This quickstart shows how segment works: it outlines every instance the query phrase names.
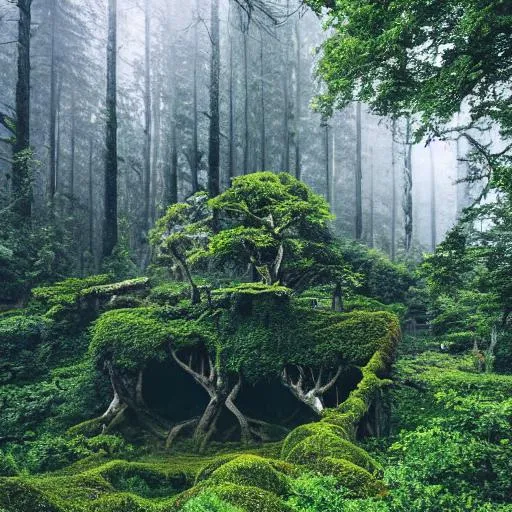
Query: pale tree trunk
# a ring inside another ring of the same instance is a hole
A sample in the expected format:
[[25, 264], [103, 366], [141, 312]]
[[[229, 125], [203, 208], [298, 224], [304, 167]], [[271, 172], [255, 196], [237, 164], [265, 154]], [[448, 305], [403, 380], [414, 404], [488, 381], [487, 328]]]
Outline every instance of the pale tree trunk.
[[93, 183], [93, 143], [92, 126], [91, 129], [91, 134], [89, 140], [89, 151], [88, 174], [88, 204], [89, 236], [89, 251], [92, 259], [94, 259], [94, 228], [93, 230], [94, 222], [94, 203], [93, 198], [94, 194]]
[[432, 144], [429, 145], [430, 169], [430, 206], [431, 228], [431, 249], [434, 253], [437, 243], [437, 215], [436, 180], [436, 173], [434, 156], [433, 151]]
[[300, 136], [301, 130], [301, 119], [302, 113], [301, 109], [302, 93], [301, 79], [302, 69], [301, 44], [300, 19], [297, 19], [295, 26], [296, 63], [296, 89], [295, 108], [296, 112], [295, 117], [295, 177], [300, 180], [302, 172], [301, 165], [301, 148], [300, 144], [301, 140]]
[[356, 240], [361, 240], [363, 231], [362, 191], [362, 108], [360, 102], [356, 102], [356, 157], [355, 180], [355, 203], [356, 207], [355, 218], [355, 236]]
[[150, 196], [151, 212], [151, 224], [153, 224], [157, 217], [158, 195], [159, 185], [161, 181], [159, 163], [160, 158], [161, 122], [161, 78], [157, 76], [155, 85], [154, 98], [152, 104], [153, 112], [152, 153], [151, 192]]
[[235, 176], [235, 144], [234, 140], [235, 134], [235, 114], [234, 81], [234, 60], [233, 56], [234, 52], [233, 43], [233, 36], [230, 30], [229, 37], [230, 54], [229, 63], [229, 89], [228, 93], [229, 99], [229, 138], [228, 145], [229, 143], [228, 168], [228, 187], [231, 183], [231, 179]]
[[106, 150], [105, 173], [105, 217], [103, 233], [103, 243], [102, 254], [103, 258], [109, 257], [117, 243], [118, 236], [117, 223], [117, 177], [118, 173], [117, 150], [117, 0], [109, 0], [109, 22], [107, 52], [107, 83], [106, 106], [107, 119], [106, 126]]
[[396, 121], [397, 120], [393, 119], [392, 126], [392, 145], [391, 149], [392, 155], [392, 194], [391, 217], [391, 260], [394, 261], [396, 260], [396, 231], [397, 203], [396, 182], [396, 152], [395, 143], [397, 131], [396, 128]]
[[[306, 370], [300, 366], [296, 366], [298, 377], [294, 380], [286, 368], [283, 371], [281, 377], [282, 382], [298, 400], [305, 404], [317, 414], [320, 416], [324, 409], [323, 397], [336, 383], [342, 371], [341, 364], [336, 371], [328, 372], [327, 378], [325, 375], [325, 369], [322, 367], [318, 370], [316, 376], [311, 368], [311, 378], [306, 377]], [[324, 383], [326, 377], [328, 380]]]
[[369, 245], [372, 249], [374, 246], [374, 224], [375, 210], [374, 177], [373, 150], [370, 153], [370, 201], [369, 224]]
[[151, 0], [145, 0], [144, 14], [145, 24], [145, 36], [144, 47], [145, 51], [144, 62], [144, 141], [143, 150], [144, 172], [144, 209], [142, 222], [145, 229], [150, 228], [150, 211], [151, 165], [152, 120], [151, 91]]
[[264, 42], [263, 33], [260, 36], [260, 111], [261, 109], [260, 118], [260, 135], [261, 157], [260, 170], [266, 170], [267, 151], [266, 146], [266, 119], [265, 96], [265, 77], [264, 54]]
[[220, 41], [219, 18], [219, 0], [211, 0], [211, 25], [210, 29], [211, 43], [210, 87], [210, 116], [209, 139], [209, 161], [208, 184], [208, 190], [210, 197], [216, 197], [220, 192], [220, 113], [219, 109], [220, 65]]
[[324, 131], [324, 140], [325, 162], [325, 171], [326, 193], [326, 199], [329, 204], [331, 204], [332, 198], [331, 168], [330, 165], [330, 143], [329, 126], [326, 120], [325, 122]]
[[74, 207], [75, 171], [75, 165], [76, 159], [75, 160], [76, 151], [76, 104], [75, 93], [73, 89], [72, 93], [71, 104], [71, 125], [70, 148], [70, 181], [69, 188], [71, 211], [72, 213], [74, 211]]
[[250, 142], [249, 123], [249, 81], [248, 58], [248, 35], [249, 27], [243, 32], [243, 51], [244, 73], [244, 170], [244, 174], [249, 174], [249, 146]]

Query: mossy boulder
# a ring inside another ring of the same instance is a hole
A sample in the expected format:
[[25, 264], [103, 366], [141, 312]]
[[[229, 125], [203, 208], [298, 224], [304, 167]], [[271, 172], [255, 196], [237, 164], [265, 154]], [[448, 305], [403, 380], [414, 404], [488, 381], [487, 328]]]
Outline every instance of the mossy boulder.
[[336, 425], [320, 422], [312, 423], [302, 425], [294, 429], [284, 440], [281, 451], [281, 458], [286, 459], [295, 446], [305, 439], [319, 433], [324, 433], [333, 434], [343, 438], [347, 437], [344, 429]]
[[320, 432], [308, 437], [296, 444], [294, 448], [290, 450], [286, 458], [287, 461], [297, 464], [305, 465], [311, 467], [316, 467], [316, 463], [328, 455], [347, 460], [360, 467], [365, 469], [373, 474], [377, 474], [381, 471], [381, 467], [365, 450], [342, 438], [335, 434], [327, 432]]
[[359, 498], [366, 498], [385, 495], [387, 491], [385, 484], [365, 469], [345, 459], [336, 457], [327, 456], [316, 461], [314, 465], [316, 471], [324, 475], [335, 477], [339, 485], [350, 490], [353, 496]]
[[222, 465], [214, 471], [212, 473], [209, 479], [209, 483], [214, 484], [229, 483], [253, 486], [260, 488], [278, 495], [285, 495], [289, 490], [289, 484], [285, 475], [274, 469], [268, 460], [258, 456], [252, 455], [241, 455]]

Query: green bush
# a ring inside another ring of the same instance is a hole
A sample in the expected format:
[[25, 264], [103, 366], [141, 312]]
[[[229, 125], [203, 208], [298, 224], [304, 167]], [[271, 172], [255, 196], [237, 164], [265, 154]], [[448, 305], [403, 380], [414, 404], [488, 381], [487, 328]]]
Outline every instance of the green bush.
[[6, 477], [13, 476], [17, 475], [19, 470], [16, 461], [14, 457], [11, 453], [5, 453], [2, 451], [0, 451], [0, 477]]
[[205, 491], [188, 501], [182, 509], [182, 512], [240, 512], [242, 510], [222, 500], [215, 494], [210, 491]]

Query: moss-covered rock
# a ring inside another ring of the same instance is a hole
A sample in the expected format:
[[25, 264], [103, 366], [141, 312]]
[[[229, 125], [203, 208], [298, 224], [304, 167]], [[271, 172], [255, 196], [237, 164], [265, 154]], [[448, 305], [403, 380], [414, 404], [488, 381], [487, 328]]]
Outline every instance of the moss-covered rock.
[[281, 453], [281, 458], [286, 459], [295, 446], [305, 439], [319, 433], [327, 433], [336, 435], [342, 438], [347, 438], [346, 433], [344, 429], [336, 425], [320, 422], [315, 423], [311, 423], [299, 426], [292, 431], [286, 438], [283, 443]]
[[230, 483], [253, 486], [263, 489], [278, 495], [283, 495], [287, 493], [289, 489], [289, 485], [286, 476], [273, 468], [269, 461], [261, 457], [250, 455], [241, 455], [232, 460], [227, 462], [212, 472], [209, 481], [211, 484]]
[[293, 463], [305, 465], [311, 467], [315, 467], [318, 461], [327, 456], [331, 456], [339, 458], [345, 459], [365, 469], [373, 474], [378, 474], [381, 470], [380, 465], [364, 450], [335, 434], [327, 432], [319, 432], [314, 435], [308, 437], [297, 444], [289, 453], [285, 460]]
[[386, 487], [382, 481], [377, 478], [365, 469], [345, 459], [331, 456], [327, 456], [316, 461], [314, 465], [316, 471], [327, 476], [332, 476], [336, 478], [340, 486], [350, 490], [354, 497], [365, 498], [385, 495], [387, 491]]

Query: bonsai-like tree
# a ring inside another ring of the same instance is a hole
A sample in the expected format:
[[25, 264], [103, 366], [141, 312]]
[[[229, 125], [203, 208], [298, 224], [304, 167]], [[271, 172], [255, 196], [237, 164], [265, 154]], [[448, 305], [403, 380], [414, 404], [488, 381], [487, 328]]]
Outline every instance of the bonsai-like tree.
[[192, 275], [189, 264], [188, 257], [196, 252], [207, 243], [209, 231], [208, 224], [211, 216], [207, 204], [207, 197], [205, 193], [198, 193], [190, 198], [184, 203], [178, 203], [170, 206], [165, 215], [157, 221], [155, 227], [150, 233], [150, 242], [155, 249], [157, 258], [162, 262], [178, 266], [183, 276], [190, 285], [192, 304], [200, 303], [200, 291]]
[[[270, 285], [283, 281], [286, 275], [286, 266], [288, 262], [301, 257], [306, 247], [310, 247], [312, 243], [325, 241], [329, 238], [328, 223], [332, 218], [327, 202], [308, 187], [288, 173], [259, 172], [234, 179], [231, 188], [209, 202], [220, 229], [211, 237], [207, 251], [202, 255], [220, 261], [230, 261], [243, 265], [251, 264], [265, 283]], [[316, 258], [313, 253], [312, 262]]]

